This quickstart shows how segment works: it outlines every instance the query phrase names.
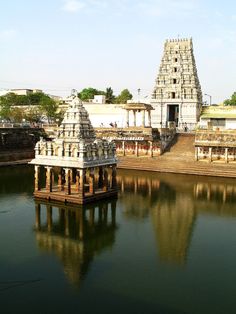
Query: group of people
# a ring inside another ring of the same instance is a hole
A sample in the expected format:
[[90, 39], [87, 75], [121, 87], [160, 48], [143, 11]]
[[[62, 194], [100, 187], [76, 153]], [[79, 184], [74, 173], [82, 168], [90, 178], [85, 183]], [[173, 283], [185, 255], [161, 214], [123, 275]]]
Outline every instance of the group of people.
[[[117, 128], [117, 124], [115, 121], [114, 123], [112, 122], [108, 124], [110, 125], [108, 126], [114, 127], [112, 128]], [[100, 127], [104, 127], [104, 124], [102, 123], [101, 122]]]

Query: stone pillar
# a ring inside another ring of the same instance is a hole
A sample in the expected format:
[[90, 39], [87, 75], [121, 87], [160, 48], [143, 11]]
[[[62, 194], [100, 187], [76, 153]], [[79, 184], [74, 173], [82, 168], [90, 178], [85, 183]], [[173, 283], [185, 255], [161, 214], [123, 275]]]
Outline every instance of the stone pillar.
[[93, 194], [95, 193], [95, 189], [94, 182], [95, 181], [94, 178], [94, 168], [90, 168], [89, 181], [89, 193]]
[[105, 192], [108, 191], [108, 171], [106, 167], [105, 166], [103, 171], [104, 175], [103, 188], [104, 193]]
[[152, 111], [148, 110], [148, 126], [151, 127], [151, 112]]
[[134, 123], [134, 127], [136, 127], [136, 110], [133, 110]]
[[142, 110], [142, 127], [145, 127], [145, 110]]
[[58, 175], [58, 189], [59, 191], [63, 191], [64, 189], [64, 179], [63, 175], [64, 176], [63, 170], [61, 167]]
[[41, 225], [41, 218], [40, 214], [41, 210], [41, 205], [36, 203], [35, 206], [35, 227], [38, 231], [40, 229]]
[[76, 171], [76, 191], [78, 194], [80, 187], [80, 173], [78, 169]]
[[228, 148], [225, 148], [225, 163], [228, 163]]
[[129, 127], [129, 110], [126, 110], [126, 127]]
[[40, 190], [39, 185], [39, 180], [40, 166], [36, 165], [34, 166], [35, 170], [35, 192]]
[[66, 192], [69, 196], [71, 193], [71, 170], [68, 168], [66, 168], [65, 171], [65, 182], [66, 188]]
[[52, 167], [47, 166], [46, 169], [46, 191], [48, 192], [52, 192]]
[[198, 156], [199, 151], [199, 147], [195, 147], [195, 161], [198, 161], [199, 159], [199, 154]]
[[79, 196], [82, 198], [84, 198], [85, 191], [84, 190], [84, 180], [85, 170], [83, 169], [80, 170], [79, 183], [79, 189], [78, 193], [79, 191]]
[[212, 162], [212, 147], [209, 147], [209, 151], [208, 160], [210, 162]]
[[116, 189], [117, 187], [117, 179], [116, 175], [117, 177], [116, 165], [113, 165], [112, 168], [112, 186], [111, 184], [112, 189]]
[[47, 210], [47, 226], [48, 232], [51, 232], [52, 230], [52, 206], [48, 205], [46, 206]]
[[153, 142], [151, 141], [149, 141], [149, 153], [150, 157], [153, 157]]
[[138, 158], [139, 154], [139, 145], [137, 141], [135, 143], [135, 154]]
[[124, 157], [125, 155], [125, 141], [122, 141], [122, 151]]
[[103, 186], [103, 180], [104, 182], [103, 177], [103, 167], [99, 167], [99, 173], [98, 184], [98, 188], [102, 188]]

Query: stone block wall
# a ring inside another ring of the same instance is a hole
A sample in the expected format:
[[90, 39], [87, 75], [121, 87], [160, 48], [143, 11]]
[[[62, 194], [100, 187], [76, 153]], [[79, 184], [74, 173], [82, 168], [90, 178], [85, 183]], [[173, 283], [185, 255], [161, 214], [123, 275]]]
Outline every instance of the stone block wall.
[[25, 159], [33, 158], [34, 154], [34, 150], [35, 144], [41, 137], [46, 137], [44, 130], [39, 128], [0, 128], [0, 161], [7, 161]]

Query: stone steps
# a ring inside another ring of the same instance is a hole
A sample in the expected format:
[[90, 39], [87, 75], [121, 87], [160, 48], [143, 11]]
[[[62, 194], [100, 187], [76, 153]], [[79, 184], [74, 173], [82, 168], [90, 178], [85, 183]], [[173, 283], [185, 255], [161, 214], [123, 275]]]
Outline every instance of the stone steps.
[[231, 163], [227, 164], [216, 162], [218, 163], [198, 162], [194, 161], [194, 134], [177, 134], [175, 141], [169, 149], [162, 156], [151, 159], [147, 157], [141, 157], [137, 158], [133, 157], [122, 157], [119, 159], [118, 168], [124, 169], [128, 169], [160, 172], [173, 173], [186, 174], [199, 175], [210, 176], [227, 177], [236, 178], [236, 163]]
[[227, 177], [236, 178], [236, 166], [228, 168], [211, 165], [201, 166], [197, 161], [195, 165], [186, 165], [185, 163], [179, 164], [173, 163], [172, 165], [168, 165], [164, 163], [159, 163], [153, 162], [148, 161], [144, 163], [137, 160], [130, 161], [128, 162], [124, 160], [120, 160], [118, 164], [118, 168], [123, 169], [141, 170], [150, 171], [172, 173], [188, 174], [199, 175], [212, 176]]

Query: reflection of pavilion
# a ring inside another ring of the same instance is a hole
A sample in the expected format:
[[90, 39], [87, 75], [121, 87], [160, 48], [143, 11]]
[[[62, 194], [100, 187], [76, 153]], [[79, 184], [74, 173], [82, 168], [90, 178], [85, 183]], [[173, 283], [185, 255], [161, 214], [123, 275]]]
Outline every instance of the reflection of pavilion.
[[47, 252], [52, 252], [59, 258], [63, 265], [65, 273], [72, 283], [78, 286], [83, 276], [87, 273], [89, 266], [95, 255], [112, 246], [115, 240], [116, 220], [116, 200], [98, 203], [97, 205], [89, 205], [85, 208], [55, 203], [35, 200], [36, 215], [35, 228], [37, 242], [40, 249]]
[[[212, 180], [207, 181], [197, 182], [194, 186], [194, 197], [197, 201], [198, 206], [197, 207], [198, 212], [206, 212], [209, 214], [214, 214], [226, 217], [236, 217], [236, 209], [235, 211], [231, 204], [236, 202], [236, 187], [234, 181], [231, 183], [222, 181], [222, 182], [217, 181], [217, 183]], [[207, 201], [207, 206], [205, 205]]]

